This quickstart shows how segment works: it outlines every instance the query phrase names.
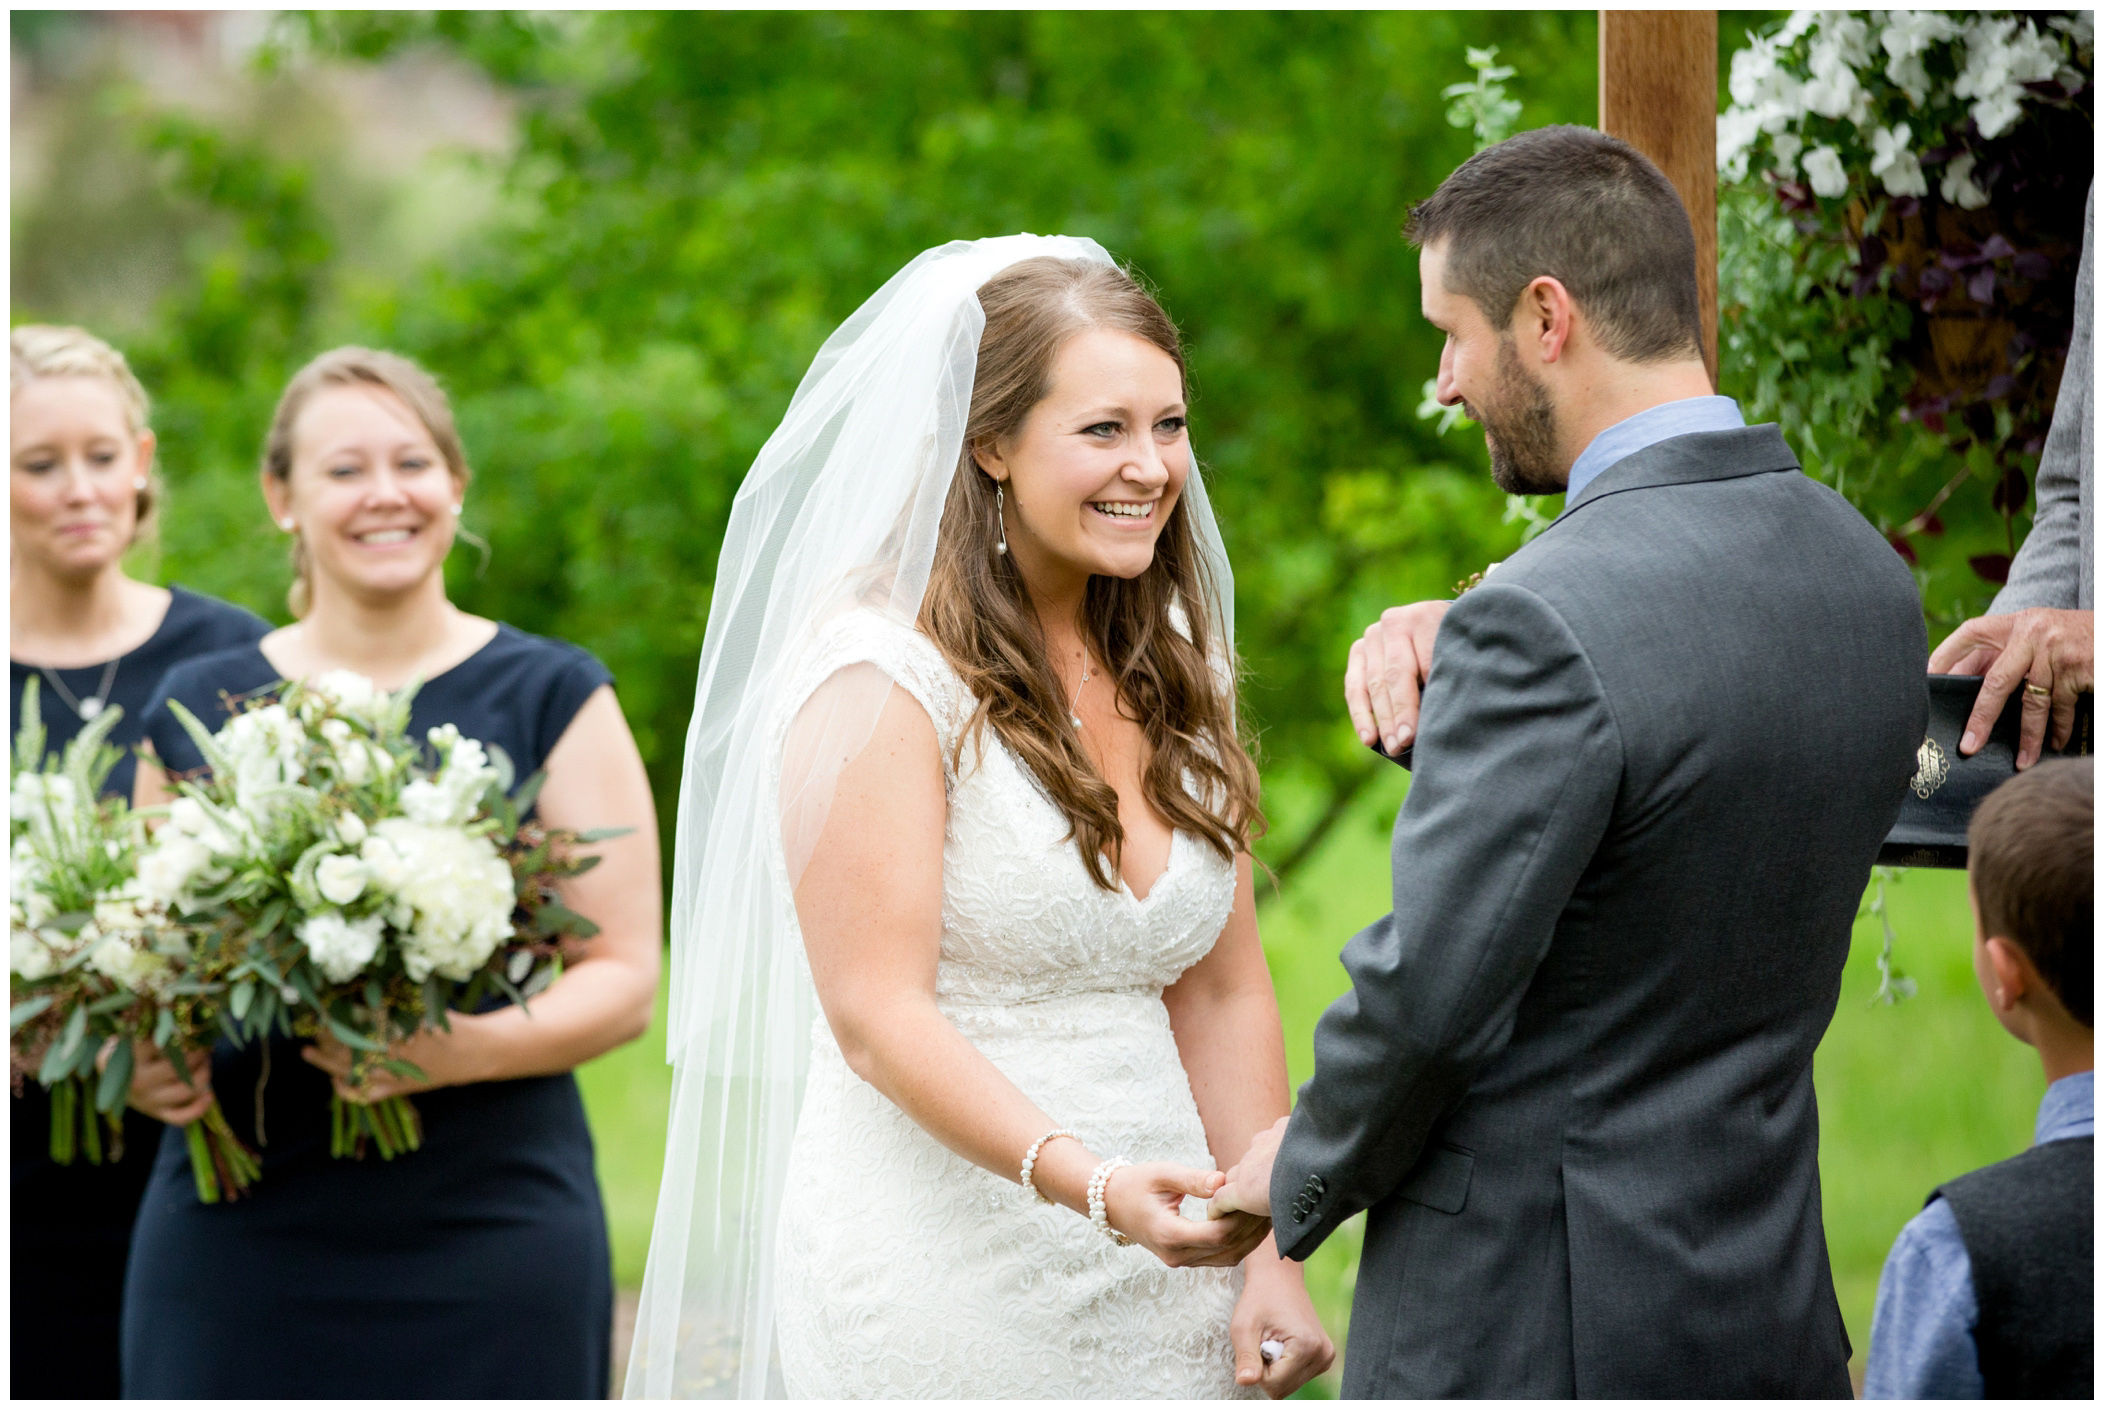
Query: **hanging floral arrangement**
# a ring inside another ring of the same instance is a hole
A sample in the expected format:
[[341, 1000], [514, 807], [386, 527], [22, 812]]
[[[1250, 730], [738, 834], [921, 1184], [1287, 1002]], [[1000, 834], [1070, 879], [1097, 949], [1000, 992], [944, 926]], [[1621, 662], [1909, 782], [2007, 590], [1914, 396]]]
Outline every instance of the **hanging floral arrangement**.
[[1857, 379], [1875, 405], [1859, 421], [1867, 434], [1889, 434], [1894, 420], [1915, 422], [1956, 451], [1961, 465], [1910, 517], [1883, 524], [1898, 551], [1914, 562], [1916, 535], [1940, 533], [1949, 501], [1977, 477], [2003, 526], [2003, 550], [1971, 555], [1971, 571], [1991, 583], [2004, 580], [2051, 415], [2073, 321], [2073, 289], [2081, 250], [2084, 199], [2093, 174], [2092, 17], [2089, 12], [1796, 11], [1772, 34], [1756, 37], [1731, 60], [1731, 106], [1718, 120], [1718, 160], [1723, 180], [1768, 190], [1774, 204], [1750, 221], [1788, 222], [1805, 297], [1824, 300], [1834, 318], [1876, 338], [1876, 360], [1889, 360], [1905, 375]]

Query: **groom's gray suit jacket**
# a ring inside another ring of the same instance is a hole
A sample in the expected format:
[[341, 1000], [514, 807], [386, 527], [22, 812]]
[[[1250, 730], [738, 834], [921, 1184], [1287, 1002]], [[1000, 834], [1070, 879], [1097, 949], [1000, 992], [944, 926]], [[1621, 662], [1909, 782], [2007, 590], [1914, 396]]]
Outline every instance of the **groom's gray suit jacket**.
[[1673, 437], [1601, 473], [1546, 532], [1455, 603], [1442, 624], [1423, 701], [1413, 780], [1392, 839], [1394, 912], [1349, 941], [1342, 956], [1354, 987], [1320, 1020], [1315, 1059], [1273, 1170], [1277, 1246], [1303, 1260], [1351, 1213], [1369, 1209], [1343, 1383], [1347, 1396], [1848, 1396], [1847, 1349], [1822, 1231], [1813, 1055], [1834, 1011], [1858, 903], [1880, 841], [1894, 822], [1926, 724], [1925, 631], [1915, 583], [1894, 550], [1842, 498], [1806, 477], [1773, 425]]

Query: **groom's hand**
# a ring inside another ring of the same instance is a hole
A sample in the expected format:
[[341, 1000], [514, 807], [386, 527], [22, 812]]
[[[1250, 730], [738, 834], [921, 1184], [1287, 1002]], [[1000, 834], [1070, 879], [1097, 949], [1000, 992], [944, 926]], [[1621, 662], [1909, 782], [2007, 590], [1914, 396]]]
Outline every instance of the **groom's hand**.
[[1362, 743], [1393, 755], [1412, 743], [1416, 732], [1422, 686], [1430, 671], [1436, 633], [1450, 603], [1446, 601], [1428, 601], [1387, 609], [1350, 649], [1345, 677], [1345, 697], [1350, 717]]
[[1212, 1199], [1208, 1209], [1210, 1217], [1218, 1219], [1237, 1212], [1271, 1218], [1270, 1183], [1274, 1160], [1290, 1117], [1281, 1117], [1274, 1125], [1256, 1136], [1239, 1162], [1227, 1172], [1226, 1181]]

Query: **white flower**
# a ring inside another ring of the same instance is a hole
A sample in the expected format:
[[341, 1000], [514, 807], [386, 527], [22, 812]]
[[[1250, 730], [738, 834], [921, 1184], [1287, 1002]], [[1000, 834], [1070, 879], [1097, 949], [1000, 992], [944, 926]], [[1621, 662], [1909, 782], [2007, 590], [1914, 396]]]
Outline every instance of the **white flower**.
[[1844, 195], [1848, 189], [1847, 175], [1837, 151], [1832, 146], [1819, 146], [1803, 158], [1803, 167], [1813, 192], [1823, 198], [1834, 198]]
[[378, 952], [385, 923], [381, 916], [375, 915], [353, 920], [347, 919], [338, 911], [325, 911], [307, 918], [295, 928], [296, 937], [307, 947], [308, 953], [330, 982], [340, 984], [355, 978]]
[[122, 987], [137, 992], [150, 991], [170, 975], [171, 964], [166, 957], [152, 951], [136, 947], [119, 936], [107, 936], [96, 942], [88, 957], [88, 966]]
[[456, 827], [428, 825], [406, 818], [390, 818], [377, 824], [361, 849], [375, 885], [397, 901], [390, 916], [403, 935], [400, 940], [409, 977], [419, 982], [432, 973], [463, 982], [513, 933], [511, 917], [517, 901], [511, 869], [487, 837], [471, 836]]
[[299, 783], [302, 775], [299, 758], [305, 736], [303, 728], [280, 703], [236, 714], [216, 737], [231, 766], [237, 806], [245, 813], [266, 821], [277, 801], [275, 796], [288, 786]]
[[356, 848], [363, 842], [369, 831], [363, 819], [353, 813], [346, 812], [337, 819], [334, 828], [335, 834], [339, 841], [347, 847]]
[[1885, 189], [1894, 196], [1921, 196], [1926, 194], [1927, 186], [1918, 159], [1908, 146], [1911, 136], [1911, 124], [1902, 123], [1896, 128], [1879, 128], [1873, 135], [1873, 153], [1870, 169], [1873, 175], [1882, 177]]
[[489, 765], [487, 753], [479, 742], [461, 737], [456, 728], [449, 724], [431, 729], [428, 737], [445, 762], [432, 780], [415, 780], [404, 786], [399, 798], [403, 812], [411, 821], [434, 827], [463, 824], [472, 818], [489, 786], [498, 780], [498, 771]]
[[217, 857], [236, 857], [243, 851], [240, 840], [229, 835], [206, 809], [192, 797], [180, 797], [169, 805], [169, 830], [190, 837], [201, 843]]
[[2035, 29], [2029, 21], [2010, 17], [1979, 16], [1965, 27], [1966, 61], [1952, 89], [1958, 99], [1974, 99], [1971, 114], [1983, 137], [1992, 139], [2008, 131], [2020, 116], [2027, 83], [2052, 79], [2062, 64], [2065, 52], [2060, 41]]
[[368, 866], [359, 858], [338, 854], [330, 854], [319, 861], [315, 873], [316, 888], [325, 899], [339, 906], [348, 904], [357, 898], [365, 888], [369, 874]]
[[11, 928], [10, 963], [11, 973], [27, 982], [35, 982], [50, 976], [58, 966], [59, 956], [54, 947], [45, 940], [42, 933], [19, 927]]
[[355, 787], [364, 783], [372, 771], [370, 746], [354, 732], [350, 725], [341, 719], [331, 718], [321, 722], [319, 732], [331, 748], [339, 775], [348, 783]]
[[1774, 137], [1770, 144], [1778, 173], [1787, 178], [1796, 176], [1798, 157], [1803, 147], [1802, 139], [1795, 134], [1784, 133]]
[[1869, 61], [1868, 30], [1863, 21], [1843, 12], [1830, 12], [1822, 16], [1817, 36], [1810, 46], [1808, 58], [1811, 79], [1803, 88], [1802, 103], [1808, 111], [1833, 119], [1852, 117], [1860, 124], [1867, 116], [1867, 98], [1855, 68]]
[[16, 776], [11, 791], [11, 817], [16, 821], [43, 822], [49, 812], [64, 813], [71, 811], [78, 799], [71, 779], [62, 774], [48, 774], [26, 771]]
[[223, 879], [225, 872], [215, 867], [213, 851], [197, 838], [170, 827], [164, 829], [154, 844], [139, 855], [136, 870], [136, 879], [142, 896], [164, 904], [174, 904], [198, 890], [197, 883]]
[[1760, 134], [1757, 114], [1735, 106], [1717, 119], [1717, 147], [1718, 169], [1727, 181], [1736, 182], [1745, 179], [1751, 147]]
[[350, 670], [335, 670], [320, 675], [307, 682], [310, 689], [332, 700], [340, 711], [370, 722], [387, 702], [388, 697], [370, 679]]
[[1923, 57], [1932, 44], [1946, 42], [1959, 36], [1958, 26], [1944, 14], [1932, 11], [1896, 11], [1887, 12], [1887, 22], [1879, 34], [1879, 43], [1887, 55], [1886, 78], [1904, 92], [1916, 108], [1927, 100], [1930, 84]]
[[1973, 180], [1972, 174], [1976, 163], [1975, 154], [1966, 151], [1949, 161], [1940, 183], [1940, 191], [1945, 200], [1950, 201], [1966, 209], [1978, 209], [1987, 205], [1990, 199], [1989, 192]]

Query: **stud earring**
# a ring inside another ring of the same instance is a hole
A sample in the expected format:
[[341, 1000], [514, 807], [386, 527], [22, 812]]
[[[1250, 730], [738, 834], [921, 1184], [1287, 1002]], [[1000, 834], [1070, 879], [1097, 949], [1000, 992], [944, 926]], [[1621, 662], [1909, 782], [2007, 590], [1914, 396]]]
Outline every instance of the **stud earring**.
[[296, 530], [297, 522], [293, 516], [287, 516], [278, 520], [279, 527], [286, 532], [292, 532]]
[[457, 518], [463, 513], [464, 505], [460, 503], [456, 503], [451, 506], [451, 513]]
[[148, 486], [148, 481], [145, 476], [135, 477], [133, 484], [134, 490], [143, 492]]
[[1003, 486], [997, 482], [997, 542], [995, 550], [997, 556], [1005, 556], [1008, 551], [1005, 536], [1005, 498]]

